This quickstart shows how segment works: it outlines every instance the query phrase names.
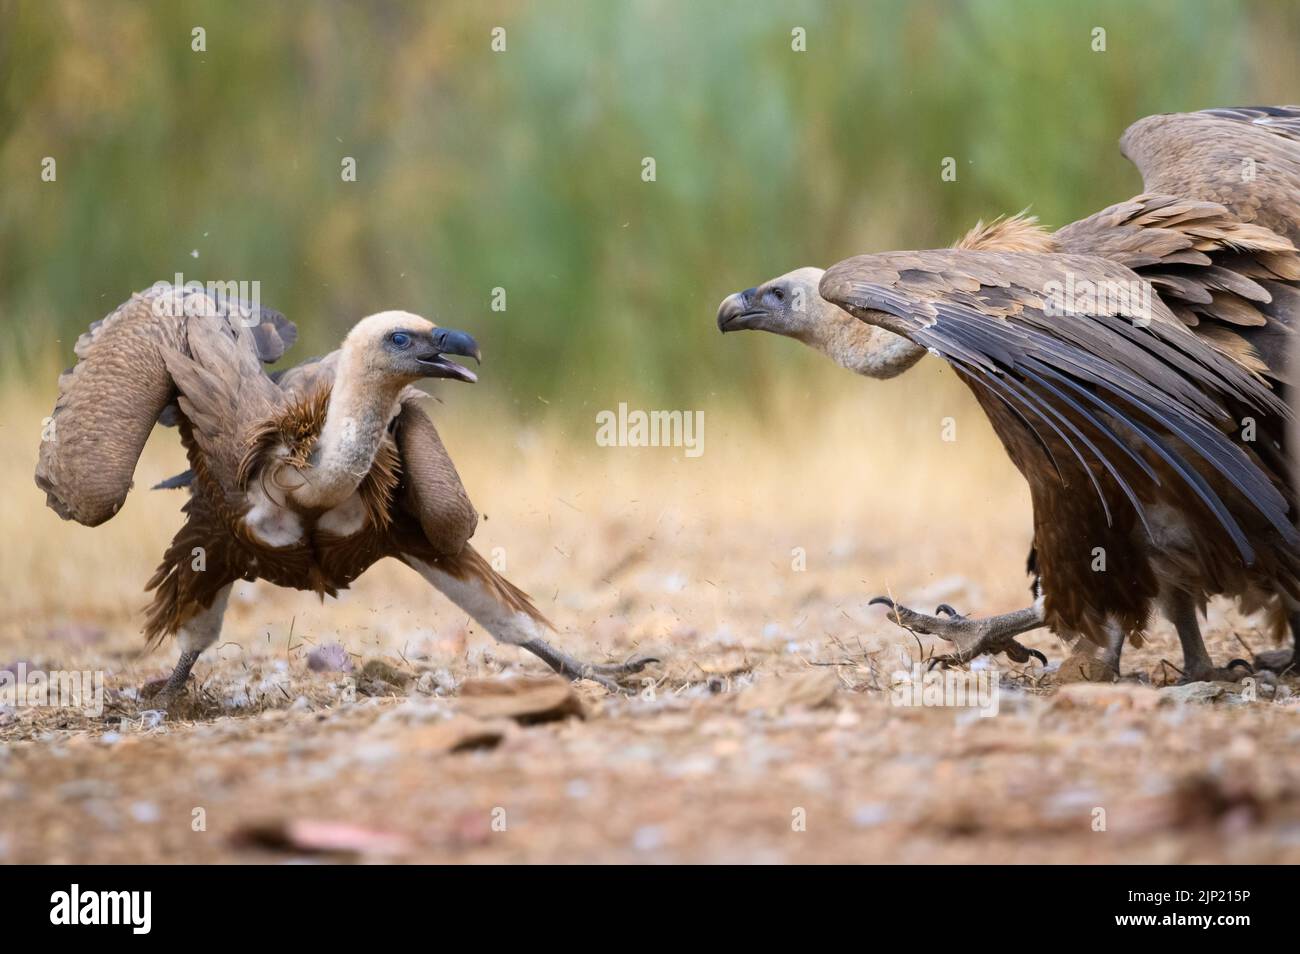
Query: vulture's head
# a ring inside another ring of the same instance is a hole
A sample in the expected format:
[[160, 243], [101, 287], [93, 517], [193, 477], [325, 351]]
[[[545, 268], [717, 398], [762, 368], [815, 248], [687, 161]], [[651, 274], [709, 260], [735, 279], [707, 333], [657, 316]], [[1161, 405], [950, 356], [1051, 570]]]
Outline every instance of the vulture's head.
[[718, 308], [717, 326], [722, 333], [743, 330], [762, 330], [807, 342], [821, 317], [826, 304], [817, 291], [824, 269], [805, 267], [790, 272], [757, 286], [728, 296]]
[[473, 337], [464, 332], [439, 327], [419, 316], [404, 311], [387, 311], [366, 317], [352, 328], [342, 346], [345, 358], [369, 378], [399, 383], [409, 383], [421, 378], [450, 378], [473, 383], [477, 376], [467, 368], [447, 359], [448, 354], [480, 359], [480, 351]]

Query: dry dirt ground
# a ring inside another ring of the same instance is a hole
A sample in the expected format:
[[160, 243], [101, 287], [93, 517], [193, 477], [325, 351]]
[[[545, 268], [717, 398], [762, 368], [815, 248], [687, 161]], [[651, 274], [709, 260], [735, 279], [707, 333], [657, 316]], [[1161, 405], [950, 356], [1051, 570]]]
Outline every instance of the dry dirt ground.
[[[595, 448], [593, 407], [534, 430], [479, 414], [467, 391], [432, 409], [484, 519], [476, 539], [558, 624], [557, 643], [596, 662], [647, 653], [662, 658], [627, 697], [547, 680], [540, 662], [491, 640], [407, 569], [379, 566], [336, 602], [250, 583], [238, 585], [220, 645], [199, 663], [189, 697], [166, 719], [138, 698], [137, 688], [171, 669], [175, 646], [141, 654], [139, 591], [178, 521], [178, 495], [142, 489], [182, 465], [173, 433], [159, 431], [148, 449], [125, 511], [96, 531], [59, 522], [29, 482], [36, 438], [49, 394], [5, 396], [0, 480], [4, 565], [0, 574], [0, 668], [104, 671], [104, 712], [0, 704], [0, 862], [275, 862], [299, 859], [444, 862], [1279, 862], [1300, 860], [1300, 685], [1207, 685], [1171, 691], [1177, 642], [1164, 623], [1124, 659], [1126, 682], [1054, 688], [1052, 671], [993, 661], [1003, 672], [996, 716], [970, 707], [896, 706], [892, 676], [944, 644], [898, 630], [866, 599], [885, 591], [926, 611], [942, 600], [974, 613], [1007, 611], [1026, 600], [1027, 504], [1022, 486], [960, 394], [932, 372], [868, 405], [858, 381], [815, 397], [795, 394], [762, 421], [708, 404], [705, 454], [693, 460], [672, 449]], [[1215, 604], [1206, 629], [1219, 661], [1269, 646], [1256, 621]], [[1069, 651], [1049, 633], [1025, 638], [1058, 664]], [[939, 440], [941, 418], [957, 417], [960, 441]]]

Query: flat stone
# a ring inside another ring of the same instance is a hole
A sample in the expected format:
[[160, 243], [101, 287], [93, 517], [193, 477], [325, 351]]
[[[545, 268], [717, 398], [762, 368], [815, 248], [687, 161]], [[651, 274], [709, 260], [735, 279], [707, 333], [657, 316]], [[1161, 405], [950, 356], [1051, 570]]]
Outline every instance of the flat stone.
[[1206, 681], [1165, 687], [1158, 690], [1161, 697], [1178, 703], [1204, 704], [1213, 701], [1222, 695], [1225, 691], [1224, 684]]

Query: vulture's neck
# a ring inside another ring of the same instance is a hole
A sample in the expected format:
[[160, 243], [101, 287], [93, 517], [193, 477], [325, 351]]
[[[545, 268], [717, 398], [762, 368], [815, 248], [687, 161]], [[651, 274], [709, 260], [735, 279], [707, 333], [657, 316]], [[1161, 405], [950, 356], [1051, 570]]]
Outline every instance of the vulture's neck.
[[350, 498], [370, 471], [389, 424], [399, 408], [398, 402], [404, 383], [399, 381], [376, 384], [364, 373], [364, 369], [344, 351], [339, 362], [324, 422], [313, 454], [310, 468], [303, 473], [307, 483], [294, 497], [308, 506], [328, 509], [339, 505]]
[[809, 330], [799, 336], [804, 343], [826, 355], [841, 366], [860, 375], [877, 379], [891, 378], [909, 369], [926, 353], [923, 347], [883, 328], [861, 321], [838, 307], [827, 304]]

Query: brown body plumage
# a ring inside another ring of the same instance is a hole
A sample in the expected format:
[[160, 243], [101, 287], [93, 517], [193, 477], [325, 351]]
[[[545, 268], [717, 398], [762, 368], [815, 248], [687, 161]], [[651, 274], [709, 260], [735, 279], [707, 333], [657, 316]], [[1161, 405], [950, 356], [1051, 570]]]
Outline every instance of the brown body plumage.
[[613, 688], [613, 677], [640, 670], [646, 659], [619, 666], [587, 666], [550, 647], [540, 636], [550, 625], [524, 592], [503, 578], [469, 545], [478, 517], [412, 382], [422, 377], [452, 377], [473, 381], [475, 375], [444, 358], [446, 354], [478, 355], [472, 339], [402, 312], [381, 313], [358, 324], [339, 351], [268, 377], [260, 363], [278, 358], [293, 327], [274, 312], [257, 316], [258, 325], [204, 294], [161, 288], [134, 296], [80, 341], [78, 367], [64, 376], [49, 438], [42, 446], [36, 481], [59, 514], [93, 526], [116, 513], [129, 488], [134, 464], [153, 425], [160, 417], [177, 422], [192, 471], [168, 485], [190, 487], [184, 522], [147, 587], [153, 594], [144, 629], [151, 644], [175, 633], [181, 637], [181, 660], [164, 692], [178, 692], [198, 654], [216, 639], [229, 588], [236, 580], [259, 580], [333, 596], [381, 558], [394, 557], [417, 570], [499, 639], [522, 646], [570, 677], [587, 676]]
[[[1300, 235], [1300, 109], [1285, 107], [1149, 117], [1124, 134], [1123, 150], [1140, 165], [1148, 192], [1051, 233], [1022, 216], [976, 226], [954, 249], [855, 256], [825, 271], [803, 269], [726, 299], [718, 315], [721, 330], [756, 328], [796, 337], [858, 373], [889, 378], [930, 352], [948, 362], [970, 388], [1031, 490], [1034, 512], [1033, 568], [1040, 576], [1042, 599], [1032, 608], [996, 621], [942, 620], [897, 607], [901, 622], [957, 641], [959, 658], [1002, 649], [1021, 661], [1030, 656], [1012, 637], [1044, 622], [1063, 636], [1083, 636], [1116, 652], [1123, 637], [1140, 638], [1153, 608], [1161, 607], [1179, 628], [1189, 679], [1213, 674], [1196, 628], [1196, 611], [1214, 593], [1237, 597], [1252, 608], [1269, 602], [1294, 609], [1300, 596], [1300, 536], [1294, 527], [1293, 484], [1285, 452], [1288, 342], [1300, 313], [1300, 256], [1292, 240]], [[811, 304], [801, 315], [784, 304], [806, 293]]]

